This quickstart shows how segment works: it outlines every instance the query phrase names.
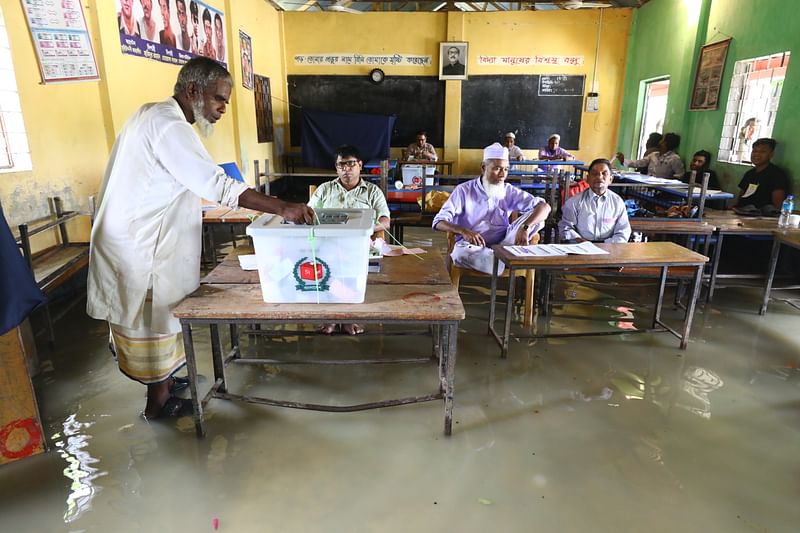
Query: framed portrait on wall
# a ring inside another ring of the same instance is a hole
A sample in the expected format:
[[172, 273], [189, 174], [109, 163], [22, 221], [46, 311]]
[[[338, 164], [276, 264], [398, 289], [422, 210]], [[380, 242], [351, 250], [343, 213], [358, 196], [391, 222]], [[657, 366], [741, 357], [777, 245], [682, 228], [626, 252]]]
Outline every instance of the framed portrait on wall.
[[252, 63], [252, 45], [250, 36], [240, 30], [239, 32], [242, 76], [242, 85], [251, 91], [254, 87], [254, 83]]
[[463, 80], [467, 79], [468, 69], [467, 70], [468, 47], [468, 42], [440, 42], [439, 80]]
[[725, 40], [703, 46], [700, 51], [690, 104], [690, 110], [712, 110], [717, 109], [723, 73], [727, 52], [731, 39]]

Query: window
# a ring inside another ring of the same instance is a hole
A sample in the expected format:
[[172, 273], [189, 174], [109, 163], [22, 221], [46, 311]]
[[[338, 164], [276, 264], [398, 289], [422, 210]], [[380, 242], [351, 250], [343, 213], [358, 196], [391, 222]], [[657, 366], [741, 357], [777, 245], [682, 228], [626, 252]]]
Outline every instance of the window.
[[771, 137], [790, 56], [790, 52], [785, 52], [736, 62], [724, 117], [723, 128], [718, 157], [719, 161], [748, 164], [753, 140], [764, 137]]
[[644, 155], [646, 148], [646, 142], [650, 134], [655, 132], [659, 133], [663, 133], [663, 126], [667, 108], [667, 102], [670, 80], [668, 78], [651, 81], [645, 83], [643, 116], [639, 136], [639, 147], [637, 155], [637, 159], [641, 159]]
[[9, 43], [4, 16], [0, 8], [0, 173], [32, 170], [30, 151], [23, 121]]

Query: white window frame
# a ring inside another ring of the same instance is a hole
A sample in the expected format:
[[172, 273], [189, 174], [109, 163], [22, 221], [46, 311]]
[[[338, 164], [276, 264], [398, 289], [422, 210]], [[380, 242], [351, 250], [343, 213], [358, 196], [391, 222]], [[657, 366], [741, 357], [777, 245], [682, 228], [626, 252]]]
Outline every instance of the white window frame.
[[20, 172], [33, 170], [28, 139], [23, 120], [12, 59], [9, 40], [2, 8], [0, 8], [0, 173]]
[[778, 109], [781, 94], [791, 53], [787, 51], [738, 61], [735, 64], [726, 106], [718, 154], [718, 161], [735, 164], [750, 165], [749, 159], [753, 141], [758, 138], [771, 137]]

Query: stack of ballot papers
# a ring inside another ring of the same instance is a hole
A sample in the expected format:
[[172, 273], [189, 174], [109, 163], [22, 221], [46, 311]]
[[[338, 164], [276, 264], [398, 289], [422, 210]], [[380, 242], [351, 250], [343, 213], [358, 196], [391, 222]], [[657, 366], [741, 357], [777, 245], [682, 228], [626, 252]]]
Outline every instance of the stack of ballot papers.
[[587, 255], [608, 254], [609, 252], [598, 247], [594, 244], [588, 241], [575, 244], [552, 244], [522, 245], [505, 246], [506, 250], [519, 257], [535, 257], [562, 256], [572, 254]]

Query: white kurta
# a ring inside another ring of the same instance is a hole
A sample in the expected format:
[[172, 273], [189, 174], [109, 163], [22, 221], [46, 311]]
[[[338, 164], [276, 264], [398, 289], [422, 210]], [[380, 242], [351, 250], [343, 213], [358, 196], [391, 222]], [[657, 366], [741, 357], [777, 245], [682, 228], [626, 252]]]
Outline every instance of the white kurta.
[[[125, 124], [113, 148], [99, 196], [99, 206], [92, 231], [88, 280], [87, 314], [133, 330], [147, 326], [154, 332], [175, 333], [180, 331], [179, 321], [171, 314], [171, 309], [199, 286], [202, 222], [201, 198], [236, 208], [239, 195], [247, 189], [246, 185], [230, 179], [213, 161], [176, 101], [171, 97], [162, 102], [143, 105]], [[152, 323], [143, 324], [143, 311], [146, 294], [152, 286]]]

